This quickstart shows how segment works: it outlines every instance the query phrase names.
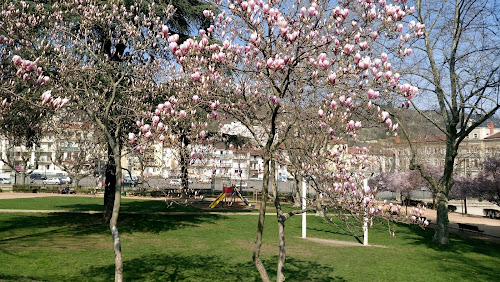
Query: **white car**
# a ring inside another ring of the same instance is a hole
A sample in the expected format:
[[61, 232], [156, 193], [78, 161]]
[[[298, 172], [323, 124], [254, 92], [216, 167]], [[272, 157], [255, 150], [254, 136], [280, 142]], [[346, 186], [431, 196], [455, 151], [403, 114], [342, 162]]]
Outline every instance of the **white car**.
[[169, 185], [175, 185], [173, 186], [180, 185], [181, 185], [181, 179], [171, 179], [169, 183], [171, 184]]
[[58, 178], [51, 178], [47, 179], [42, 181], [42, 182], [44, 185], [51, 184], [57, 184], [57, 185], [61, 184], [61, 180]]
[[204, 178], [201, 178], [199, 182], [201, 183], [208, 184], [206, 183], [211, 183], [211, 179], [207, 177], [202, 177]]
[[59, 178], [62, 185], [63, 184], [71, 184], [72, 182], [72, 181], [71, 177], [67, 176], [64, 176]]
[[0, 178], [0, 184], [10, 184], [11, 182], [12, 181], [8, 178]]

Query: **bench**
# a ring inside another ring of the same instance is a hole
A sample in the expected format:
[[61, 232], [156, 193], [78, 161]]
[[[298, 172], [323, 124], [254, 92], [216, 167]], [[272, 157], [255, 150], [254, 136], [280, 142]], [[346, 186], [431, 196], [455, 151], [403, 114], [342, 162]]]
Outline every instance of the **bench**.
[[478, 226], [461, 223], [458, 223], [459, 229], [459, 231], [464, 231], [464, 229], [477, 232], [480, 233], [484, 232], [484, 230], [480, 230], [478, 227]]

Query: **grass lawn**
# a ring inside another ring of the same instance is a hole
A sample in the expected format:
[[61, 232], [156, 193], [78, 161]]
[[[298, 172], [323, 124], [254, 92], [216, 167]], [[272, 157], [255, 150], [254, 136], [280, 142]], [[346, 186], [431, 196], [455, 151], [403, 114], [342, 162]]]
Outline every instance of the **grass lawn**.
[[[295, 216], [287, 222], [287, 254], [286, 271], [287, 281], [330, 281], [334, 280], [359, 281], [436, 281], [453, 280], [500, 281], [500, 244], [459, 237], [452, 235], [449, 246], [438, 247], [431, 244], [432, 230], [423, 230], [415, 226], [397, 225], [397, 238], [390, 237], [384, 227], [376, 225], [370, 232], [370, 244], [385, 245], [385, 248], [356, 246], [331, 246], [301, 239], [301, 216]], [[122, 241], [125, 281], [259, 281], [259, 277], [251, 258], [257, 220], [256, 215], [145, 215], [123, 214], [120, 218], [119, 229]], [[112, 281], [114, 272], [112, 242], [108, 227], [101, 223], [101, 214], [42, 214], [0, 213], [0, 281]], [[20, 199], [24, 208], [35, 209], [59, 209], [100, 210], [102, 198], [58, 197], [51, 200], [42, 198]], [[270, 275], [275, 278], [275, 264], [277, 260], [277, 224], [274, 216], [267, 216], [263, 250], [263, 258]], [[335, 239], [356, 242], [353, 238], [323, 222], [320, 218], [308, 216], [308, 237]], [[124, 200], [124, 209], [140, 211], [159, 211], [163, 202], [157, 201]], [[0, 208], [13, 208], [14, 200], [0, 200]]]

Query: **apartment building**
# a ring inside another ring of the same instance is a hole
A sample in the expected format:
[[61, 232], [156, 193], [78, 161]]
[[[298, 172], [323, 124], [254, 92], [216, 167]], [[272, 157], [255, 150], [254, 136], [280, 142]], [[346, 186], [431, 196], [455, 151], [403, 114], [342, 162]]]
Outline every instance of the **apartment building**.
[[[490, 121], [479, 127], [475, 128], [461, 144], [456, 161], [455, 173], [458, 175], [473, 175], [478, 173], [481, 169], [481, 163], [489, 157], [500, 157], [500, 129], [496, 128], [493, 122]], [[388, 141], [371, 143], [369, 163], [368, 170], [376, 174], [387, 171], [400, 171], [409, 169], [411, 154], [408, 142], [398, 135], [392, 140]], [[416, 158], [417, 162], [430, 165], [436, 167], [443, 167], [445, 155], [445, 135], [440, 136], [428, 136], [416, 139], [412, 141], [417, 153]]]

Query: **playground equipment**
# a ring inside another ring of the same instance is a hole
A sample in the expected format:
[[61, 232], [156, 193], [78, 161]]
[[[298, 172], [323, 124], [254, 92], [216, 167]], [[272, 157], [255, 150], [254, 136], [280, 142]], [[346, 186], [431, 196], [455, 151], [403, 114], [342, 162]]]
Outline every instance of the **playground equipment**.
[[229, 204], [230, 205], [234, 202], [235, 196], [239, 197], [246, 205], [252, 208], [256, 207], [255, 206], [249, 203], [249, 202], [246, 198], [242, 196], [238, 189], [233, 185], [231, 186], [223, 186], [223, 192], [220, 194], [218, 196], [209, 206], [210, 208], [214, 208], [223, 200], [227, 201], [228, 197], [231, 197], [231, 200]]

